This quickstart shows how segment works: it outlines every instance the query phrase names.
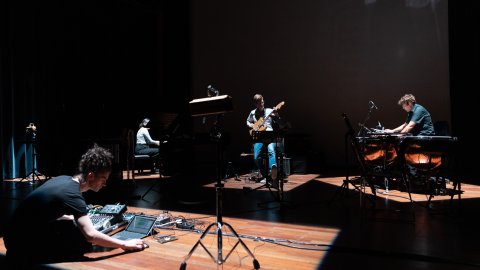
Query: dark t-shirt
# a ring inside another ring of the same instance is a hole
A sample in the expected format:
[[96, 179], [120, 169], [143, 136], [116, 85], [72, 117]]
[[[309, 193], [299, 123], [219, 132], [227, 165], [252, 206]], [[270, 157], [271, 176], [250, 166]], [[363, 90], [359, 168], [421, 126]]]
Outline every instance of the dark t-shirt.
[[412, 135], [417, 136], [434, 136], [435, 134], [434, 130], [433, 123], [430, 113], [422, 106], [418, 104], [415, 104], [410, 112], [408, 113], [406, 121], [407, 125], [411, 121], [415, 122], [416, 124], [412, 131], [411, 130]]
[[58, 236], [55, 231], [57, 219], [64, 215], [82, 215], [88, 213], [88, 208], [80, 190], [80, 184], [73, 180], [71, 176], [59, 176], [49, 180], [33, 191], [19, 204], [7, 226], [4, 239], [7, 250], [11, 249], [17, 252], [28, 252], [35, 248], [40, 248], [46, 245], [45, 241], [50, 242], [61, 239], [54, 239]]

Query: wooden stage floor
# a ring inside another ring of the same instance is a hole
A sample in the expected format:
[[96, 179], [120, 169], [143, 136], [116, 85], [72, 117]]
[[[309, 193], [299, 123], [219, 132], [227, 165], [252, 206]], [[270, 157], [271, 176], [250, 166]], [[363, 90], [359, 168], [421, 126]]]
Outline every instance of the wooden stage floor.
[[[460, 214], [459, 207], [461, 200], [463, 209], [477, 209], [480, 190], [477, 185], [463, 184], [461, 198], [454, 196], [453, 201], [449, 195], [434, 196], [431, 208], [425, 206], [428, 195], [412, 193], [412, 203], [407, 193], [392, 189], [384, 195], [379, 188], [374, 204], [359, 205], [359, 192], [351, 188], [346, 192], [341, 187], [344, 177], [323, 178], [315, 174], [290, 175], [284, 186], [284, 200], [261, 206], [262, 201], [273, 198], [267, 188], [254, 189], [262, 184], [247, 181], [248, 175], [241, 175], [238, 180], [230, 178], [223, 182], [222, 219], [233, 228], [258, 261], [262, 269], [357, 269], [479, 269], [480, 265], [476, 250], [470, 247], [480, 236], [470, 234], [477, 230], [469, 218]], [[202, 186], [202, 193], [208, 194], [210, 202], [202, 205], [178, 206], [170, 203], [179, 195], [174, 193], [177, 186], [159, 186], [161, 192], [152, 192], [146, 200], [127, 200], [128, 212], [155, 215], [167, 212], [174, 219], [183, 218], [195, 222], [195, 230], [183, 230], [175, 228], [158, 228], [155, 235], [145, 238], [150, 247], [143, 251], [130, 253], [117, 249], [88, 253], [85, 261], [56, 263], [48, 266], [63, 269], [179, 269], [183, 260], [198, 241], [208, 225], [214, 224], [202, 242], [215, 259], [219, 256], [218, 237], [214, 234], [216, 227], [215, 181]], [[232, 252], [223, 264], [217, 265], [202, 247], [198, 246], [187, 262], [187, 269], [253, 269], [253, 259], [241, 244], [234, 247], [238, 240], [227, 227], [223, 226], [222, 246], [223, 260], [231, 250]], [[134, 193], [142, 193], [155, 180], [155, 176], [136, 177]], [[178, 240], [162, 244], [155, 238], [161, 234], [175, 235]], [[6, 254], [2, 237], [0, 243], [0, 253]], [[370, 194], [368, 187], [364, 194]]]
[[[224, 218], [224, 222], [232, 226], [239, 236], [261, 265], [261, 269], [316, 269], [324, 254], [327, 246], [331, 244], [339, 230], [332, 228], [322, 228], [289, 224], [283, 224], [234, 218]], [[53, 266], [68, 269], [178, 269], [188, 252], [200, 238], [200, 231], [217, 220], [215, 216], [209, 216], [178, 212], [169, 212], [175, 218], [184, 217], [191, 221], [202, 223], [196, 226], [198, 231], [176, 230], [159, 228], [156, 235], [150, 236], [145, 239], [150, 247], [143, 251], [130, 253], [119, 249], [85, 254], [91, 261], [58, 263]], [[242, 245], [238, 245], [223, 265], [223, 269], [253, 269], [253, 259], [247, 252]], [[201, 246], [199, 246], [187, 261], [187, 269], [215, 269], [216, 265]], [[217, 238], [215, 234], [216, 224], [202, 241], [202, 242], [215, 258], [218, 258]], [[225, 224], [223, 228], [225, 234], [222, 238], [223, 259], [238, 240]], [[177, 236], [178, 240], [162, 244], [155, 239], [160, 234], [171, 234]], [[129, 207], [129, 211], [154, 215], [158, 215], [164, 211]], [[2, 238], [0, 248], [0, 252], [5, 252]], [[304, 248], [313, 250], [302, 250], [298, 248]]]

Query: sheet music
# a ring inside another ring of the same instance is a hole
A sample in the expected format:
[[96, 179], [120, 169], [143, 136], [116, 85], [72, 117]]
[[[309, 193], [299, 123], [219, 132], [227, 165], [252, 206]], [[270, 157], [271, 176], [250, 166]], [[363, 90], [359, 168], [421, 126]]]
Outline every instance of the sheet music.
[[203, 98], [195, 99], [189, 102], [190, 104], [194, 103], [198, 103], [211, 101], [218, 100], [227, 99], [230, 97], [227, 95], [219, 95], [221, 96], [216, 96]]
[[233, 111], [233, 104], [232, 97], [225, 95], [220, 96], [216, 96], [203, 98], [195, 99], [189, 102], [190, 111], [192, 116], [200, 116], [213, 115], [217, 115]]

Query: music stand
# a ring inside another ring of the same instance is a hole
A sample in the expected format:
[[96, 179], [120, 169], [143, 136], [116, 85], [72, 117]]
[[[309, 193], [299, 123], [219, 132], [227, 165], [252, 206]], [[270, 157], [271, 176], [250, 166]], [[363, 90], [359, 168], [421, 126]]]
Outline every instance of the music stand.
[[[371, 179], [371, 175], [369, 175], [366, 167], [364, 158], [362, 154], [357, 140], [355, 137], [355, 132], [346, 113], [342, 113], [342, 116], [347, 127], [347, 131], [345, 135], [345, 153], [346, 173], [346, 177], [343, 181], [342, 185], [338, 188], [331, 200], [330, 203], [334, 201], [334, 200], [338, 194], [344, 194], [348, 193], [349, 189], [349, 185], [352, 185], [354, 189], [358, 191], [360, 195], [360, 205], [363, 205], [362, 198], [365, 194], [364, 190], [366, 181], [370, 185], [373, 197], [376, 197], [376, 192], [375, 188]], [[359, 165], [360, 169], [360, 176], [353, 179], [349, 179], [349, 157], [348, 152], [349, 145], [351, 146], [356, 159]], [[360, 187], [354, 183], [356, 180], [360, 180]], [[373, 200], [370, 201], [374, 204]]]
[[[205, 230], [185, 258], [181, 264], [180, 269], [185, 270], [187, 265], [186, 261], [188, 260], [199, 245], [203, 248], [217, 265], [222, 265], [228, 258], [237, 246], [241, 244], [246, 251], [253, 259], [253, 263], [254, 269], [260, 269], [260, 264], [253, 254], [235, 231], [232, 226], [222, 221], [222, 203], [223, 199], [222, 195], [224, 186], [222, 182], [220, 170], [220, 164], [223, 164], [221, 142], [219, 136], [216, 136], [217, 148], [218, 153], [217, 160], [217, 180], [215, 185], [216, 193], [216, 222], [210, 224]], [[221, 134], [219, 121], [222, 115], [233, 110], [232, 102], [232, 98], [226, 94], [222, 96], [218, 96], [193, 100], [189, 103], [192, 116], [217, 115], [217, 134]], [[203, 243], [202, 240], [214, 226], [216, 226], [217, 248], [217, 256], [215, 257], [206, 247]], [[226, 226], [233, 234], [236, 237], [237, 241], [224, 258], [223, 254], [223, 248], [222, 244], [223, 230]]]
[[[276, 158], [280, 161], [276, 164], [277, 166], [277, 178], [274, 184], [272, 177], [267, 176], [264, 184], [255, 188], [250, 190], [251, 191], [257, 190], [263, 188], [268, 188], [270, 192], [274, 198], [274, 201], [261, 202], [257, 204], [259, 205], [266, 204], [271, 202], [275, 202], [284, 203], [284, 177], [285, 175], [283, 163], [283, 154], [278, 149], [279, 140], [283, 138], [283, 132], [273, 131], [252, 131], [252, 140], [254, 141], [263, 143], [265, 148], [267, 148], [267, 152], [263, 151], [262, 155], [267, 155], [264, 159], [265, 162], [262, 174], [265, 173], [268, 175], [269, 165], [265, 160], [268, 160], [268, 144], [273, 142], [275, 145], [275, 150]], [[277, 190], [277, 195], [272, 190], [272, 188]]]

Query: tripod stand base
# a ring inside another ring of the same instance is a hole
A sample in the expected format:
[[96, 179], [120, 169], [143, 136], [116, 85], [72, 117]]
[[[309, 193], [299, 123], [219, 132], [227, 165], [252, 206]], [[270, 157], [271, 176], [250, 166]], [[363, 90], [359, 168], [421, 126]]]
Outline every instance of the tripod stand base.
[[[31, 172], [31, 173], [23, 178], [18, 182], [16, 183], [28, 182], [32, 185], [39, 181], [47, 179], [47, 176], [44, 175], [38, 172]], [[44, 179], [41, 179], [40, 176], [44, 177]]]
[[[360, 176], [350, 179], [344, 179], [342, 184], [337, 190], [333, 196], [330, 200], [328, 204], [330, 205], [334, 202], [336, 198], [339, 194], [341, 198], [350, 196], [348, 195], [350, 190], [349, 185], [353, 187], [352, 191], [357, 191], [360, 197], [360, 204], [363, 205], [362, 198], [365, 197], [370, 201], [372, 205], [375, 205], [375, 200], [378, 199], [376, 192], [376, 188], [371, 181], [366, 180], [366, 176]], [[365, 191], [366, 186], [370, 186], [372, 194], [367, 194]], [[358, 181], [360, 183], [354, 183]]]
[[[232, 226], [227, 223], [217, 221], [217, 222], [210, 224], [203, 233], [200, 238], [192, 248], [182, 263], [181, 262], [180, 270], [185, 270], [187, 265], [186, 261], [188, 260], [199, 245], [203, 248], [212, 259], [217, 265], [222, 265], [228, 258], [238, 245], [238, 244], [242, 245], [245, 250], [253, 259], [253, 263], [254, 269], [259, 269], [260, 265], [258, 261], [253, 254], [248, 248], [235, 231]], [[223, 254], [222, 238], [223, 236], [223, 227], [227, 227], [233, 234], [236, 237], [237, 241], [232, 248], [227, 254], [224, 259]], [[204, 238], [214, 226], [218, 229], [216, 230], [217, 240], [217, 257], [214, 256], [205, 246], [202, 241]]]

